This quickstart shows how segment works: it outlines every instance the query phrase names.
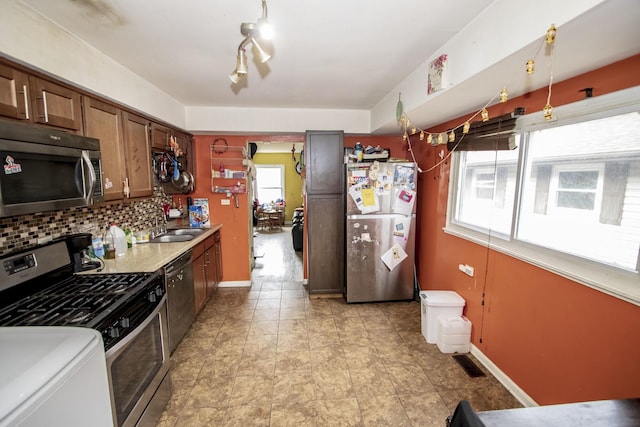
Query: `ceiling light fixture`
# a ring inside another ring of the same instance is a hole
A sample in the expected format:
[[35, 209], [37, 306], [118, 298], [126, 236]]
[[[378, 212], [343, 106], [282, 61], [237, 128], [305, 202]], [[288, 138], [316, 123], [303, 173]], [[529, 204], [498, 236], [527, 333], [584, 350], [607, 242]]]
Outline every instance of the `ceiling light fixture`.
[[238, 47], [237, 54], [237, 65], [235, 69], [229, 76], [230, 80], [235, 84], [239, 82], [240, 78], [247, 74], [247, 64], [246, 47], [250, 42], [255, 49], [254, 53], [260, 63], [265, 63], [271, 58], [271, 54], [260, 45], [260, 40], [270, 40], [273, 36], [273, 29], [268, 20], [268, 12], [266, 0], [262, 0], [262, 17], [255, 23], [241, 23], [240, 30], [244, 38]]

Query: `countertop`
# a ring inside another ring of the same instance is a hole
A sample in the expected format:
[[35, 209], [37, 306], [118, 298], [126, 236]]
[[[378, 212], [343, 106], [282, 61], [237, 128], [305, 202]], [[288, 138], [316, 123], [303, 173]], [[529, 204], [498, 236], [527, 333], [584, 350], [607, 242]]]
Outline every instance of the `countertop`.
[[[214, 224], [207, 227], [197, 227], [208, 230], [204, 233], [195, 237], [191, 240], [183, 242], [159, 243], [148, 243], [138, 244], [133, 247], [128, 249], [125, 255], [114, 259], [105, 259], [105, 267], [101, 270], [98, 269], [85, 272], [81, 274], [129, 273], [136, 272], [155, 272], [183, 253], [192, 248], [222, 228], [222, 224]], [[183, 226], [180, 221], [171, 221], [168, 225], [169, 229], [178, 228], [190, 228], [187, 226]]]

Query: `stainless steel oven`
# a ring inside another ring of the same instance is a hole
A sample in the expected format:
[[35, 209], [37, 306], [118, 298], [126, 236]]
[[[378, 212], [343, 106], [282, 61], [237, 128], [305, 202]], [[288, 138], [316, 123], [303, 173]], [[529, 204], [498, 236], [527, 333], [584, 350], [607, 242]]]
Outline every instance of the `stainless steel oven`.
[[[113, 415], [118, 426], [137, 426], [154, 425], [170, 396], [170, 387], [168, 373], [170, 363], [166, 311], [166, 295], [163, 295], [159, 304], [137, 328], [127, 333], [125, 337], [106, 353], [108, 371], [110, 379]], [[144, 301], [131, 309], [136, 310], [143, 309]]]
[[113, 417], [117, 426], [154, 426], [170, 396], [169, 371], [170, 362], [166, 288], [160, 271], [152, 273], [73, 274], [73, 264], [65, 240], [58, 240], [0, 258], [0, 326], [81, 326], [99, 330], [104, 345]]

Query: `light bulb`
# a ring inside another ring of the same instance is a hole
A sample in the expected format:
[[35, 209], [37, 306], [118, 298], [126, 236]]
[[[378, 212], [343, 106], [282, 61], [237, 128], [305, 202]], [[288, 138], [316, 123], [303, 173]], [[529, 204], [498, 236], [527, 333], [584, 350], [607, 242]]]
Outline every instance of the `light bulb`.
[[535, 67], [535, 62], [533, 59], [529, 59], [526, 64], [526, 72], [530, 75], [532, 75], [534, 73]]
[[500, 93], [500, 102], [502, 103], [506, 103], [508, 99], [508, 93], [506, 88], [503, 88]]
[[274, 35], [274, 31], [273, 26], [266, 20], [262, 20], [262, 19], [258, 21], [258, 30], [261, 38], [265, 40], [272, 40]]
[[235, 69], [229, 76], [229, 79], [233, 82], [231, 83], [237, 84], [239, 81], [240, 76]]

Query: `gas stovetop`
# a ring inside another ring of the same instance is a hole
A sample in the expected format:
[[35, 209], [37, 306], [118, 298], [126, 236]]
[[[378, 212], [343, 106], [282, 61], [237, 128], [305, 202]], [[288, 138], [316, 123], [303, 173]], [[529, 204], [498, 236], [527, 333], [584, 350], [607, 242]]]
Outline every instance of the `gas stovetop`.
[[134, 295], [138, 294], [151, 279], [151, 273], [137, 273], [134, 274], [76, 275], [54, 285], [47, 287], [36, 293], [23, 298], [5, 308], [0, 309], [0, 326], [32, 326], [36, 325], [59, 326], [94, 326], [93, 321], [107, 310], [112, 311], [119, 305]]
[[76, 326], [89, 327], [101, 331], [106, 350], [110, 348], [143, 322], [146, 317], [159, 305], [165, 293], [164, 283], [160, 273], [73, 274], [73, 265], [64, 241], [57, 241], [4, 257], [0, 261], [0, 327], [15, 326]]

